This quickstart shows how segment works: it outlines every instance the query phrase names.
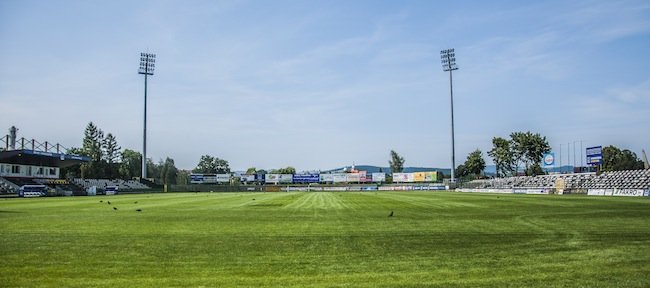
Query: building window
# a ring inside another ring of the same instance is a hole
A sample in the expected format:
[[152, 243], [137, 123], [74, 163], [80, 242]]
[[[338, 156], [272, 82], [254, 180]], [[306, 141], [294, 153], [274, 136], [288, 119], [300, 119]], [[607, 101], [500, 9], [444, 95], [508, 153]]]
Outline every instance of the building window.
[[56, 175], [56, 168], [49, 168], [49, 175]]
[[16, 165], [12, 165], [11, 172], [13, 174], [20, 174], [20, 166]]

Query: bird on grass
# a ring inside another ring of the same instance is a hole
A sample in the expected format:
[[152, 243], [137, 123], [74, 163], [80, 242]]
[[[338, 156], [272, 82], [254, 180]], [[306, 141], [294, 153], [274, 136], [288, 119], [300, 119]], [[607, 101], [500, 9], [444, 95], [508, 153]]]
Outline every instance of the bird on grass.
[[111, 205], [111, 202], [109, 201], [106, 202], [108, 203], [106, 204]]
[[392, 210], [388, 216], [389, 217], [393, 217], [394, 213]]
[[113, 206], [113, 210], [118, 210], [118, 208], [114, 207]]
[[135, 201], [134, 204], [138, 204], [138, 201]]
[[143, 210], [139, 209], [136, 209], [137, 212], [141, 212]]
[[103, 203], [103, 200], [98, 201], [101, 203]]

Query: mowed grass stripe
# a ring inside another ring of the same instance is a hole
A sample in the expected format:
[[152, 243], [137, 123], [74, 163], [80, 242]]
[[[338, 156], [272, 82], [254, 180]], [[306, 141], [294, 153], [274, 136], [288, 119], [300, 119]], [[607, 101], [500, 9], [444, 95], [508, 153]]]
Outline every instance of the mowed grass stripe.
[[[0, 265], [11, 268], [9, 273], [0, 273], [0, 286], [77, 287], [100, 286], [207, 286], [245, 287], [256, 286], [297, 287], [457, 287], [478, 286], [497, 287], [548, 286], [593, 287], [648, 287], [650, 230], [650, 199], [636, 198], [471, 194], [440, 192], [290, 192], [272, 193], [183, 193], [2, 200], [0, 204]], [[100, 200], [121, 204], [117, 212]], [[144, 208], [142, 212], [135, 212], [136, 205]]]

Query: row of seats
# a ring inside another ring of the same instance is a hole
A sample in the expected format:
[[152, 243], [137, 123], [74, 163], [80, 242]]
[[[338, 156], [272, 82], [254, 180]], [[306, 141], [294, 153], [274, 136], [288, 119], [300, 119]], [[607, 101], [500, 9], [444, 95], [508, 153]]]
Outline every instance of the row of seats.
[[13, 194], [17, 193], [12, 186], [8, 181], [0, 177], [0, 194]]
[[650, 168], [643, 170], [632, 170], [604, 172], [598, 175], [594, 173], [559, 174], [531, 176], [520, 176], [490, 179], [474, 180], [460, 185], [464, 188], [493, 189], [509, 189], [517, 187], [530, 188], [554, 188], [559, 183], [564, 182], [564, 189], [650, 189]]
[[121, 179], [114, 180], [106, 179], [84, 179], [76, 178], [72, 180], [76, 184], [86, 189], [94, 186], [100, 189], [105, 189], [110, 186], [116, 186], [121, 190], [135, 190], [150, 189], [150, 187], [137, 181], [131, 180], [126, 181]]

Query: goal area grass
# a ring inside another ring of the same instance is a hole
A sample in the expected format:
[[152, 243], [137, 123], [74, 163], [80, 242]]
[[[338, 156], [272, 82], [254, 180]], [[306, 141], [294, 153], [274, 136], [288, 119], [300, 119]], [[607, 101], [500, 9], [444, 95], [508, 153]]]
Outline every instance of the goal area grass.
[[0, 286], [13, 287], [327, 287], [650, 287], [650, 197], [592, 197], [581, 195], [533, 195], [442, 192], [278, 192], [274, 193], [162, 193], [85, 197], [22, 198], [0, 199]]

